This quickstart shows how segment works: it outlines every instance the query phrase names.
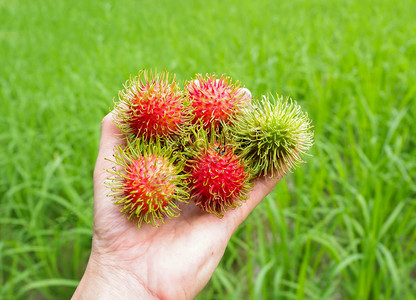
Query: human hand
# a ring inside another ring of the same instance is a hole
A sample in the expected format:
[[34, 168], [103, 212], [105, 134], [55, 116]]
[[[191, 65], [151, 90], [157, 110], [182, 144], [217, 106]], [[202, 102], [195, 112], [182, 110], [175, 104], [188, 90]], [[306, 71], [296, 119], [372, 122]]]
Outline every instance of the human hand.
[[111, 192], [104, 183], [108, 177], [107, 170], [116, 166], [105, 158], [113, 157], [115, 146], [121, 143], [119, 131], [112, 121], [113, 116], [110, 112], [103, 120], [100, 146], [94, 174], [94, 216], [92, 250], [86, 271], [72, 299], [193, 299], [208, 282], [219, 262], [233, 233], [249, 214], [275, 186], [282, 176], [257, 179], [246, 203], [233, 210], [229, 210], [222, 219], [206, 213], [191, 203], [187, 205], [180, 204], [181, 214], [179, 218], [167, 219], [165, 224], [158, 228], [144, 224], [140, 230], [133, 223], [121, 218], [121, 214], [116, 208], [108, 196]]

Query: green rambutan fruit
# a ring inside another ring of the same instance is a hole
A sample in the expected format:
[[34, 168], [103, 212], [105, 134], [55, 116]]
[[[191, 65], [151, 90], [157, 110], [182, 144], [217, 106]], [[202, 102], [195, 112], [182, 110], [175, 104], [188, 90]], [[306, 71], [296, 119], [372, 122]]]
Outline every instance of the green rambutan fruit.
[[238, 144], [239, 153], [249, 162], [255, 176], [262, 175], [282, 175], [296, 166], [303, 161], [301, 156], [313, 145], [313, 133], [310, 119], [308, 117], [307, 113], [301, 111], [301, 107], [296, 102], [289, 98], [285, 100], [277, 95], [275, 99], [273, 96], [263, 96], [262, 100], [256, 103], [252, 103], [251, 107], [242, 110], [241, 114], [235, 117], [231, 125], [227, 126], [232, 139]]
[[175, 76], [171, 77], [169, 73], [165, 71], [155, 74], [151, 71], [141, 70], [136, 77], [130, 79], [124, 85], [124, 89], [119, 92], [119, 100], [115, 107], [116, 114], [114, 121], [116, 125], [124, 135], [132, 139], [137, 137], [149, 140], [158, 137], [165, 137], [174, 135], [178, 133], [180, 125], [184, 123], [187, 115], [186, 105], [184, 99], [183, 91], [179, 87], [175, 80]]
[[111, 197], [115, 198], [115, 204], [121, 206], [120, 211], [140, 227], [143, 222], [154, 226], [158, 226], [163, 223], [165, 217], [178, 217], [180, 209], [177, 204], [181, 202], [187, 203], [189, 196], [186, 185], [186, 175], [183, 174], [183, 166], [172, 148], [162, 147], [159, 141], [150, 141], [145, 143], [139, 139], [123, 149], [120, 145], [114, 156], [114, 161], [120, 168], [107, 171], [114, 175], [108, 184], [112, 191]]
[[236, 115], [242, 108], [247, 106], [251, 99], [250, 95], [242, 89], [239, 82], [233, 83], [230, 77], [223, 75], [219, 78], [214, 75], [207, 74], [204, 78], [201, 74], [197, 74], [196, 77], [185, 85], [185, 92], [190, 103], [193, 122], [195, 124], [203, 123], [205, 129], [209, 130], [213, 124], [216, 129], [223, 122], [228, 122], [232, 116]]
[[247, 195], [252, 186], [250, 180], [251, 176], [247, 164], [240, 156], [235, 153], [235, 147], [232, 143], [228, 143], [224, 135], [217, 136], [213, 134], [209, 135], [206, 130], [201, 129], [194, 131], [195, 135], [192, 139], [192, 141], [185, 151], [186, 161], [185, 170], [188, 175], [188, 185], [190, 197], [199, 207], [205, 211], [212, 213], [221, 218], [229, 208], [238, 207], [241, 203], [247, 199]]

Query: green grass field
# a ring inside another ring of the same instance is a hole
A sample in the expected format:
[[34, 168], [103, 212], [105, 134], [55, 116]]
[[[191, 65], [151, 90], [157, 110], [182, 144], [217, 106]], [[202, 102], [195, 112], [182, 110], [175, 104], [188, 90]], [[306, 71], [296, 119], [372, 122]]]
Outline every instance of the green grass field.
[[234, 235], [218, 268], [197, 299], [416, 299], [416, 293], [416, 99], [416, 2], [411, 0], [387, 1], [262, 0], [258, 1], [126, 1], [32, 1], [0, 0], [0, 274], [0, 299], [69, 299], [82, 275], [89, 255], [92, 232], [92, 174], [98, 148], [100, 121], [113, 105], [113, 99], [129, 76], [144, 68], [167, 69], [183, 82], [198, 73], [225, 73], [242, 82], [257, 97], [269, 91], [292, 97], [309, 113], [315, 128], [315, 143], [305, 164], [287, 176], [250, 216]]

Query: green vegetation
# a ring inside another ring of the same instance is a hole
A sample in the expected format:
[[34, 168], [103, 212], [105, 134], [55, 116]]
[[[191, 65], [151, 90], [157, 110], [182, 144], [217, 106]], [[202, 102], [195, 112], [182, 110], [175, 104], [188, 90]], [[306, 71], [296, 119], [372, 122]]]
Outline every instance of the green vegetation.
[[32, 1], [2, 0], [0, 4], [0, 143], [0, 299], [68, 299], [82, 276], [89, 253], [92, 233], [92, 174], [98, 147], [100, 121], [113, 105], [112, 100], [130, 75], [142, 68], [167, 69], [183, 81], [199, 73], [214, 72], [238, 79], [257, 96], [269, 91], [292, 97], [309, 113], [315, 127], [315, 143], [307, 163], [284, 179], [237, 231], [211, 281], [198, 299], [412, 299], [416, 293], [416, 141], [413, 127], [416, 122], [416, 4], [413, 0], [389, 1], [327, 1], [323, 0], [241, 1], [113, 1]]

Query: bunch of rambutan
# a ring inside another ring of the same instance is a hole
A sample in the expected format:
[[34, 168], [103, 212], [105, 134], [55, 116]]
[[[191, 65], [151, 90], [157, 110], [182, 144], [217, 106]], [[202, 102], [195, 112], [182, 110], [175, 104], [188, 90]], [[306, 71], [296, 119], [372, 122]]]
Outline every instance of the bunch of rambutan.
[[198, 74], [181, 89], [174, 76], [165, 71], [159, 73], [143, 70], [137, 76], [128, 80], [119, 94], [119, 99], [115, 106], [114, 122], [121, 132], [126, 142], [126, 146], [117, 148], [113, 160], [119, 167], [108, 171], [111, 175], [108, 184], [112, 191], [110, 195], [123, 213], [140, 227], [144, 223], [158, 226], [164, 223], [165, 218], [180, 216], [180, 203], [188, 204], [192, 202], [205, 211], [222, 217], [228, 209], [241, 205], [246, 199], [255, 179], [260, 176], [272, 176], [285, 173], [302, 162], [302, 156], [313, 144], [313, 133], [309, 118], [294, 101], [277, 96], [264, 96], [259, 100], [252, 100], [250, 93], [237, 82], [224, 75], [220, 77], [208, 74], [204, 76]]

